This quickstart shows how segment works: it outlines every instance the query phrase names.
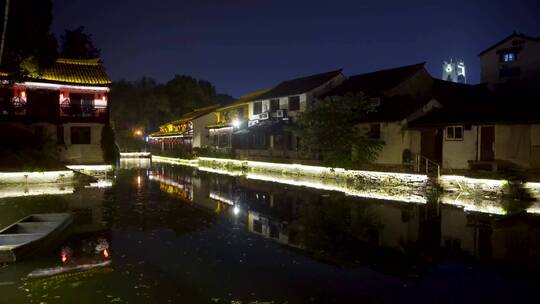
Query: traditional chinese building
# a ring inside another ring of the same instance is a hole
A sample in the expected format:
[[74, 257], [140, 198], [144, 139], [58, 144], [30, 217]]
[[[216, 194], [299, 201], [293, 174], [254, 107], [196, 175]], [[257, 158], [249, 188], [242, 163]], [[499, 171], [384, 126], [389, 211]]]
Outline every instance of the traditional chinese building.
[[176, 155], [179, 156], [184, 153], [191, 153], [193, 148], [198, 148], [208, 146], [209, 140], [209, 132], [207, 126], [215, 122], [214, 110], [220, 105], [213, 105], [207, 107], [201, 108], [189, 113], [185, 114], [179, 119], [165, 124], [161, 126], [159, 131], [150, 134], [147, 138], [149, 144], [163, 153]]
[[251, 101], [269, 91], [270, 89], [253, 92], [240, 97], [240, 99], [229, 105], [219, 108], [214, 111], [216, 118], [215, 124], [210, 125], [208, 126], [210, 138], [209, 145], [217, 149], [221, 149], [225, 151], [231, 150], [235, 142], [234, 137], [236, 136], [233, 134], [243, 127], [246, 128], [249, 118], [249, 105]]
[[111, 82], [104, 70], [102, 63], [99, 59], [80, 60], [76, 59], [58, 59], [51, 67], [40, 71], [34, 75], [28, 76], [19, 81], [15, 81], [6, 73], [1, 74], [2, 84], [0, 90], [0, 123], [30, 130], [48, 141], [55, 143], [60, 160], [68, 163], [103, 163], [103, 156], [101, 140], [103, 126], [109, 125], [108, 95]]
[[340, 84], [344, 81], [345, 77], [341, 69], [294, 79], [283, 81], [263, 94], [258, 95], [249, 102], [249, 114], [247, 124], [235, 133], [240, 135], [235, 142], [235, 151], [237, 157], [289, 158], [293, 159], [298, 156], [296, 152], [300, 144], [298, 140], [285, 126], [294, 122], [296, 116], [305, 110], [308, 104]]

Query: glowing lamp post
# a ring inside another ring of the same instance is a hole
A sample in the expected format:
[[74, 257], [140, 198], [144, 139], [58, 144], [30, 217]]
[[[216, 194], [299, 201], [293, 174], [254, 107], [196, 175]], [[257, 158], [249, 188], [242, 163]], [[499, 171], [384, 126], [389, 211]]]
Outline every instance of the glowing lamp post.
[[232, 126], [235, 128], [239, 128], [241, 124], [241, 121], [237, 119], [236, 119], [232, 121]]

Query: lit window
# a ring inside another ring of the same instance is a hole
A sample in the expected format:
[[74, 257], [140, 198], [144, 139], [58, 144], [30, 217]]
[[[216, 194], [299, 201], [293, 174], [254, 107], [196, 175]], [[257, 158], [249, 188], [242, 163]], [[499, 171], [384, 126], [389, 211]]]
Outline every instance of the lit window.
[[253, 114], [256, 115], [261, 113], [262, 111], [262, 102], [255, 102], [253, 106]]
[[449, 140], [463, 140], [463, 126], [450, 126], [446, 128], [446, 139]]
[[516, 57], [514, 53], [507, 53], [503, 55], [503, 61], [506, 62], [511, 62], [515, 61]]

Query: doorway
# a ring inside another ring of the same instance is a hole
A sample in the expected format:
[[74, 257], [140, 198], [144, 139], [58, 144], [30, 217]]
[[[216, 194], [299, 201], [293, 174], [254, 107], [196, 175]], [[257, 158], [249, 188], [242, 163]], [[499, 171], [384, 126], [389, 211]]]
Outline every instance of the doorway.
[[442, 129], [425, 129], [421, 131], [421, 155], [439, 164], [442, 164], [442, 150], [443, 134]]
[[495, 157], [494, 156], [495, 131], [494, 126], [482, 126], [480, 134], [481, 139], [480, 142], [480, 161], [493, 161]]

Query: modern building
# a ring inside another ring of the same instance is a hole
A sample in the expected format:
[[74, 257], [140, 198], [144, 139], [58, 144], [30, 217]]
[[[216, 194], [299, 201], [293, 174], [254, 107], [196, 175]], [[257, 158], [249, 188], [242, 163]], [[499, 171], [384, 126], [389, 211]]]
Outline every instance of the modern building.
[[7, 74], [2, 74], [2, 83], [0, 89], [0, 124], [8, 124], [13, 127], [30, 130], [45, 140], [50, 141], [55, 145], [60, 160], [72, 164], [96, 164], [104, 162], [101, 144], [102, 129], [109, 124], [108, 94], [111, 82], [104, 70], [102, 63], [99, 59], [80, 60], [76, 59], [58, 59], [51, 67], [41, 70], [36, 76], [29, 76], [20, 81], [15, 81]]
[[486, 49], [479, 54], [481, 65], [481, 82], [486, 83], [493, 87], [501, 84], [510, 83], [514, 84], [519, 83], [524, 84], [528, 89], [537, 90], [540, 88], [540, 37], [533, 37], [515, 32]]
[[442, 68], [442, 80], [450, 81], [457, 83], [466, 83], [466, 74], [465, 63], [462, 61], [456, 61], [452, 59], [448, 62], [444, 61]]

